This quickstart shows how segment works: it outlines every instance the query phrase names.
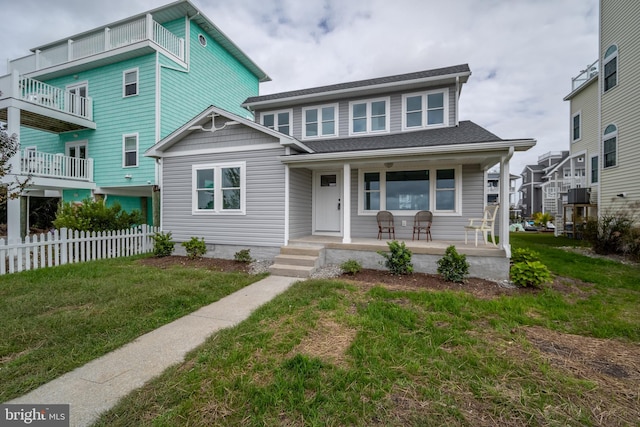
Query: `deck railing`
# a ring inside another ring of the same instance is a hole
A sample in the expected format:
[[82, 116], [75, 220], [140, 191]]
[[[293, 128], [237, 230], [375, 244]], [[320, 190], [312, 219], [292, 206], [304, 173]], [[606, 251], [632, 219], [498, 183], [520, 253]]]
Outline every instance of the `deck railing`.
[[143, 18], [112, 27], [105, 28], [75, 40], [69, 39], [65, 43], [42, 50], [37, 50], [35, 54], [23, 57], [9, 62], [9, 72], [16, 70], [23, 74], [58, 65], [71, 61], [97, 54], [145, 40], [152, 41], [180, 60], [184, 62], [184, 39], [177, 36], [152, 19], [151, 14]]
[[20, 156], [21, 162], [21, 170], [23, 174], [44, 177], [66, 179], [72, 179], [93, 182], [93, 159], [83, 159], [64, 155], [41, 152], [27, 149], [28, 150], [21, 150]]
[[598, 74], [599, 62], [597, 59], [595, 62], [589, 65], [576, 76], [577, 77], [572, 78], [572, 91], [578, 88], [593, 77]]

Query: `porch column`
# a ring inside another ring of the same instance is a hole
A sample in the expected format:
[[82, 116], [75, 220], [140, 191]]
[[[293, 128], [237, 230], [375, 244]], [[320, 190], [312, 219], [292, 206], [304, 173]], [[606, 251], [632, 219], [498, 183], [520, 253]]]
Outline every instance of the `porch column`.
[[343, 199], [342, 203], [343, 225], [343, 243], [351, 243], [351, 195], [350, 191], [351, 185], [350, 181], [351, 179], [351, 168], [349, 163], [345, 163], [343, 167]]
[[510, 178], [509, 163], [514, 151], [512, 146], [508, 155], [501, 158], [500, 165], [500, 215], [500, 245], [505, 251], [509, 258], [511, 254], [509, 236], [509, 181]]
[[[20, 240], [21, 234], [21, 203], [20, 198], [12, 199], [7, 196], [7, 238], [8, 242], [16, 243]], [[9, 135], [16, 134], [18, 142], [20, 141], [20, 109], [13, 107], [8, 107], [7, 112], [7, 131]], [[16, 175], [21, 173], [20, 156], [20, 151], [11, 158], [9, 162], [13, 172], [4, 178], [9, 182], [13, 181]]]

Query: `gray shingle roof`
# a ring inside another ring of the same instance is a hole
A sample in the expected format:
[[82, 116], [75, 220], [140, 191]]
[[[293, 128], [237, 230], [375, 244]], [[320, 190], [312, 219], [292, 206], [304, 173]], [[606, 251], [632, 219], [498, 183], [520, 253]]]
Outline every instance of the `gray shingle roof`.
[[352, 151], [375, 150], [399, 148], [426, 147], [447, 145], [503, 141], [499, 137], [471, 121], [461, 121], [457, 127], [450, 127], [372, 136], [317, 140], [306, 140], [302, 142], [316, 153], [345, 152]]
[[381, 85], [398, 82], [423, 79], [425, 78], [470, 72], [468, 64], [462, 64], [453, 66], [404, 74], [343, 83], [312, 88], [278, 93], [261, 96], [250, 97], [245, 100], [244, 105], [260, 102], [303, 96], [363, 87]]

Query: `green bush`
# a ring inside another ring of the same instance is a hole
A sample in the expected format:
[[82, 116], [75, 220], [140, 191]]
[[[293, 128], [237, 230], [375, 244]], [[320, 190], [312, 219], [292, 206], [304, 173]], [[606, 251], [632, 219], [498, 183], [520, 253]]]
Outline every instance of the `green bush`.
[[251, 263], [253, 260], [250, 254], [250, 249], [244, 249], [239, 251], [234, 254], [234, 260], [240, 262], [247, 263]]
[[413, 271], [413, 266], [411, 262], [412, 252], [406, 247], [404, 242], [400, 243], [394, 240], [386, 243], [389, 245], [390, 254], [382, 251], [377, 252], [387, 260], [383, 263], [381, 262], [384, 266], [388, 268], [391, 273], [395, 275], [402, 275], [411, 274]]
[[340, 267], [344, 273], [350, 274], [353, 275], [361, 271], [362, 270], [362, 266], [361, 265], [358, 261], [353, 259], [349, 259], [341, 264]]
[[155, 243], [154, 246], [154, 255], [158, 257], [163, 257], [170, 256], [174, 250], [175, 243], [172, 241], [171, 232], [166, 233], [162, 232], [157, 232], [152, 236], [151, 236]]
[[551, 274], [546, 266], [539, 261], [526, 261], [513, 264], [510, 269], [510, 275], [512, 281], [516, 286], [541, 288], [546, 283], [551, 282], [552, 278]]
[[443, 257], [437, 261], [438, 266], [437, 271], [445, 280], [452, 282], [460, 283], [464, 281], [464, 276], [468, 274], [469, 268], [469, 264], [466, 260], [466, 255], [457, 253], [456, 247], [452, 245], [447, 248]]
[[59, 228], [65, 228], [82, 231], [104, 231], [129, 229], [137, 225], [144, 223], [144, 218], [139, 210], [135, 210], [129, 213], [122, 210], [121, 205], [116, 202], [108, 208], [102, 200], [94, 200], [87, 198], [80, 204], [76, 204], [68, 202], [63, 203], [59, 206], [56, 218], [53, 222], [54, 227]]
[[189, 259], [196, 259], [201, 257], [206, 254], [207, 250], [204, 238], [199, 239], [196, 237], [191, 237], [190, 241], [182, 242], [181, 245], [186, 248], [187, 255]]
[[535, 261], [540, 261], [539, 253], [527, 248], [514, 248], [512, 252], [511, 263], [516, 263], [530, 261], [530, 262]]

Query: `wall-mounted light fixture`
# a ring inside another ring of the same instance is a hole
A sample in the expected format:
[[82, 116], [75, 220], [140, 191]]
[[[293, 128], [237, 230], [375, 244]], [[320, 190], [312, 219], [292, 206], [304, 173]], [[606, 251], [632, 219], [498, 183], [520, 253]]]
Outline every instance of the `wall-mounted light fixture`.
[[128, 174], [124, 176], [124, 178], [129, 180], [132, 179], [132, 175]]
[[624, 192], [622, 193], [620, 193], [616, 195], [616, 196], [620, 198], [624, 198], [626, 197], [626, 193]]
[[386, 162], [388, 163], [384, 163], [384, 165], [386, 168], [390, 168], [393, 167], [394, 163], [392, 162]]

